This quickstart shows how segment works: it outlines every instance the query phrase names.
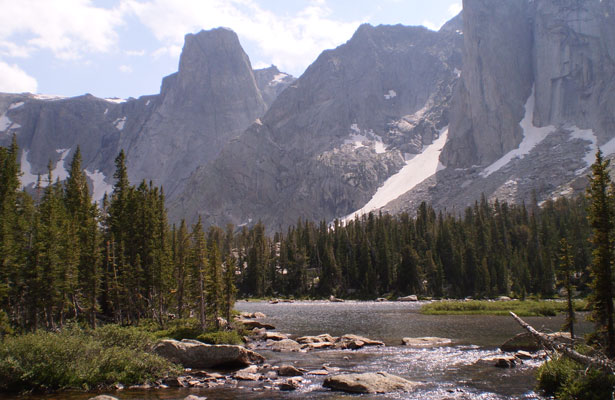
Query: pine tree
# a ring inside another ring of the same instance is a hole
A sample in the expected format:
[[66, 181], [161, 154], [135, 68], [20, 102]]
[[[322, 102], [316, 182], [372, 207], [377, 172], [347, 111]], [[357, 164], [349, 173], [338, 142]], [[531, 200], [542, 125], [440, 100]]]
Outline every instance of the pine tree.
[[193, 226], [192, 235], [193, 240], [192, 269], [196, 299], [198, 301], [199, 311], [199, 318], [202, 330], [206, 330], [206, 275], [208, 268], [208, 262], [207, 247], [204, 233], [202, 227], [201, 217], [199, 216], [198, 222]]
[[574, 323], [576, 322], [574, 308], [572, 299], [574, 287], [572, 282], [574, 270], [571, 253], [572, 249], [565, 237], [560, 240], [560, 250], [559, 259], [560, 261], [558, 270], [560, 278], [558, 283], [562, 285], [566, 291], [567, 305], [567, 314], [565, 323], [562, 329], [569, 330], [572, 339], [574, 336]]
[[602, 153], [599, 149], [592, 167], [592, 173], [588, 190], [588, 195], [590, 203], [589, 210], [589, 221], [593, 231], [591, 240], [594, 246], [593, 259], [591, 267], [592, 275], [592, 285], [593, 291], [590, 296], [590, 304], [593, 310], [591, 315], [596, 325], [598, 333], [606, 336], [606, 352], [608, 357], [615, 357], [615, 339], [613, 293], [613, 282], [612, 267], [614, 259], [613, 254], [613, 203], [612, 183], [608, 173], [609, 160], [603, 160]]
[[232, 254], [227, 254], [225, 262], [225, 267], [223, 280], [224, 306], [225, 317], [228, 323], [232, 322], [231, 321], [231, 314], [232, 310], [235, 300], [235, 296], [237, 291], [235, 283], [236, 271], [236, 264], [235, 259]]

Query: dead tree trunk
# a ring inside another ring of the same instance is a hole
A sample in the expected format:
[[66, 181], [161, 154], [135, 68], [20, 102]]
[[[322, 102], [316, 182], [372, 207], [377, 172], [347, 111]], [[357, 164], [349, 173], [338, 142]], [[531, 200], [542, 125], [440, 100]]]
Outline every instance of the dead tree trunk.
[[615, 363], [611, 360], [603, 356], [596, 357], [592, 357], [581, 354], [574, 350], [562, 344], [557, 343], [551, 339], [546, 335], [539, 332], [520, 318], [512, 311], [510, 313], [513, 318], [545, 347], [549, 350], [555, 351], [581, 364], [586, 367], [590, 367], [599, 369], [611, 374], [615, 373]]

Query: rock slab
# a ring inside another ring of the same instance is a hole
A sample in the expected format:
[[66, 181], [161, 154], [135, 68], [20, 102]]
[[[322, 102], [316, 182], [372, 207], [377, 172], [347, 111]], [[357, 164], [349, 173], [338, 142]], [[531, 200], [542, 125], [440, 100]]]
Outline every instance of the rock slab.
[[414, 389], [417, 384], [401, 377], [384, 372], [377, 372], [375, 373], [365, 373], [347, 374], [331, 376], [325, 379], [323, 386], [335, 390], [353, 393], [388, 393], [398, 391], [410, 391]]
[[209, 345], [193, 340], [185, 340], [179, 341], [170, 339], [161, 341], [155, 345], [153, 351], [157, 354], [173, 362], [181, 364], [187, 368], [212, 368], [216, 367], [225, 368], [243, 367], [264, 362], [264, 358], [259, 354], [240, 346], [232, 345]]

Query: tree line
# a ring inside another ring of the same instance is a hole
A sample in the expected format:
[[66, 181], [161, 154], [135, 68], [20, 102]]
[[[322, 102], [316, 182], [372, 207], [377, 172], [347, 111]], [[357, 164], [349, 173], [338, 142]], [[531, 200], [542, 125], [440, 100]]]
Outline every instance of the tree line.
[[135, 187], [128, 182], [125, 154], [122, 150], [116, 159], [115, 183], [112, 194], [97, 204], [93, 202], [82, 166], [79, 147], [74, 153], [67, 179], [63, 182], [53, 178], [51, 164], [46, 178], [39, 178], [32, 194], [20, 189], [19, 149], [14, 138], [9, 148], [0, 148], [0, 326], [7, 322], [22, 331], [38, 329], [56, 329], [69, 320], [88, 321], [94, 328], [98, 321], [135, 324], [145, 317], [162, 323], [172, 314], [181, 317], [193, 316], [199, 319], [203, 330], [219, 326], [222, 317], [229, 318], [235, 295], [235, 260], [230, 251], [229, 234], [215, 227], [205, 230], [200, 221], [189, 228], [183, 221], [178, 228], [167, 223], [164, 190], [144, 181]]
[[[528, 295], [551, 297], [563, 286], [587, 292], [593, 291], [592, 252], [596, 246], [590, 242], [593, 226], [588, 216], [593, 195], [516, 205], [497, 201], [490, 203], [484, 198], [460, 212], [438, 212], [423, 202], [414, 215], [368, 214], [346, 222], [313, 222], [300, 219], [285, 231], [269, 235], [262, 222], [250, 227], [206, 227], [201, 223], [172, 225], [167, 221], [164, 190], [144, 181], [137, 186], [129, 184], [124, 153], [117, 155], [114, 191], [99, 204], [93, 203], [82, 167], [79, 149], [75, 152], [67, 179], [63, 183], [53, 178], [50, 167], [47, 179], [40, 179], [32, 194], [20, 189], [17, 145], [14, 140], [11, 146], [0, 150], [0, 306], [13, 326], [24, 330], [42, 328], [52, 329], [71, 319], [83, 319], [94, 325], [101, 320], [130, 324], [149, 317], [162, 323], [170, 315], [199, 318], [203, 328], [217, 326], [221, 316], [228, 319], [235, 297], [269, 297], [324, 298], [332, 296], [362, 299], [413, 294], [426, 297], [484, 298], [504, 295], [523, 298]], [[560, 268], [563, 238], [567, 247], [566, 270]]]

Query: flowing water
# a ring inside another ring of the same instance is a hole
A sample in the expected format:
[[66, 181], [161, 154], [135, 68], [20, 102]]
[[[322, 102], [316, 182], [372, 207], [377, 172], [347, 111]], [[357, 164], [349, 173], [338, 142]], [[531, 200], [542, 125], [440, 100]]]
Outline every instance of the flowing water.
[[[525, 361], [523, 365], [510, 369], [495, 368], [492, 363], [476, 363], [482, 358], [502, 354], [497, 347], [503, 342], [522, 330], [512, 318], [507, 316], [427, 316], [419, 313], [420, 303], [384, 302], [353, 302], [335, 303], [319, 301], [270, 304], [265, 302], [237, 302], [236, 310], [251, 312], [261, 311], [268, 316], [263, 321], [275, 325], [277, 331], [297, 335], [315, 335], [326, 333], [336, 336], [351, 333], [383, 341], [387, 347], [374, 347], [357, 350], [322, 350], [303, 353], [277, 353], [259, 350], [269, 364], [276, 365], [287, 363], [310, 370], [322, 369], [324, 365], [341, 373], [386, 371], [420, 383], [415, 392], [384, 395], [362, 396], [340, 394], [322, 388], [323, 376], [305, 375], [306, 384], [294, 392], [282, 392], [263, 389], [261, 383], [239, 383], [234, 387], [203, 389], [175, 389], [140, 391], [120, 391], [113, 394], [120, 399], [182, 399], [190, 393], [212, 399], [378, 399], [540, 399], [533, 389], [535, 385], [534, 373], [540, 361]], [[451, 346], [427, 348], [413, 348], [401, 346], [401, 338], [433, 336], [453, 339]], [[524, 319], [537, 328], [555, 331], [563, 324], [563, 316], [553, 317], [529, 317]], [[64, 393], [57, 395], [19, 397], [30, 400], [86, 399], [92, 396], [83, 393]], [[591, 327], [583, 321], [577, 331], [582, 333]]]

